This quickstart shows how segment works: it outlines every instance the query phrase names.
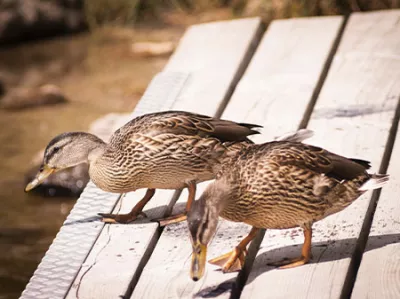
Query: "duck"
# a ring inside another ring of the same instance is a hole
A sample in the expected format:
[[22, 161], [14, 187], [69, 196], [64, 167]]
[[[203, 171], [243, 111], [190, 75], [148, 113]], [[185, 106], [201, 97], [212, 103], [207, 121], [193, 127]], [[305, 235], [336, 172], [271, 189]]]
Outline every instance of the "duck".
[[[31, 182], [26, 185], [25, 192], [29, 191], [41, 184], [50, 175], [64, 169], [84, 163], [89, 164], [89, 176], [96, 186], [105, 191], [116, 193], [124, 193], [146, 188], [147, 190], [143, 198], [126, 214], [99, 214], [104, 222], [111, 223], [129, 223], [135, 220], [140, 216], [147, 216], [141, 211], [154, 195], [156, 189], [177, 189], [188, 188], [189, 193], [185, 211], [189, 210], [196, 193], [196, 184], [214, 178], [212, 163], [231, 148], [237, 150], [234, 144], [245, 143], [251, 143], [247, 136], [260, 133], [255, 129], [262, 127], [254, 124], [240, 123], [185, 111], [163, 111], [143, 115], [136, 117], [114, 132], [108, 143], [92, 134], [84, 132], [67, 132], [54, 137], [48, 144], [45, 150], [42, 164], [39, 171]], [[164, 219], [163, 226], [186, 219], [186, 212]]]
[[215, 171], [216, 178], [193, 204], [187, 216], [188, 229], [192, 247], [192, 257], [190, 271], [191, 278], [195, 281], [199, 280], [204, 274], [208, 244], [216, 232], [219, 216], [229, 221], [246, 223], [252, 227], [249, 233], [232, 251], [210, 260], [209, 263], [219, 266], [224, 273], [238, 271], [243, 267], [247, 251], [247, 246], [256, 236], [261, 229], [285, 229], [300, 227], [305, 235], [300, 257], [292, 259], [286, 259], [269, 264], [284, 269], [305, 265], [311, 258], [312, 224], [332, 214], [342, 211], [366, 191], [380, 188], [388, 182], [389, 174], [371, 174], [366, 171], [370, 168], [370, 162], [359, 159], [343, 157], [322, 148], [302, 143], [281, 140], [258, 144], [248, 144], [232, 156], [226, 156]]

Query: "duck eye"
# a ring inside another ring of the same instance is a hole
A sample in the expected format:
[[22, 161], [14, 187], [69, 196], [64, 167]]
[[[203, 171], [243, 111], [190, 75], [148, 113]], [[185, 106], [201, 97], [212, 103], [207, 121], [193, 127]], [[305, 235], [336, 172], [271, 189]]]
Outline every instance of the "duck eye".
[[59, 147], [54, 147], [53, 149], [53, 153], [57, 153], [60, 149]]

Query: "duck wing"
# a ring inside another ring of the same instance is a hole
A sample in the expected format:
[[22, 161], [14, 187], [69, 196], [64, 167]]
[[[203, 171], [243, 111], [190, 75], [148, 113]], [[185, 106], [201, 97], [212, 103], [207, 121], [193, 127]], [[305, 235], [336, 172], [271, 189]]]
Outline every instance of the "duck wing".
[[208, 116], [182, 111], [168, 111], [148, 114], [135, 118], [116, 131], [113, 136], [112, 141], [116, 137], [123, 135], [128, 137], [137, 134], [141, 134], [152, 137], [162, 134], [169, 134], [184, 135], [216, 138], [222, 142], [231, 141], [242, 141], [247, 140], [247, 136], [260, 133], [253, 128], [262, 127], [254, 124], [238, 123], [227, 120], [223, 120]]
[[339, 181], [346, 180], [351, 180], [362, 174], [367, 174], [366, 171], [370, 166], [368, 161], [357, 159], [350, 159], [330, 152], [319, 147], [317, 147], [300, 143], [286, 142], [272, 142], [268, 150], [267, 159], [279, 165], [290, 165], [323, 174], [328, 177], [333, 178]]

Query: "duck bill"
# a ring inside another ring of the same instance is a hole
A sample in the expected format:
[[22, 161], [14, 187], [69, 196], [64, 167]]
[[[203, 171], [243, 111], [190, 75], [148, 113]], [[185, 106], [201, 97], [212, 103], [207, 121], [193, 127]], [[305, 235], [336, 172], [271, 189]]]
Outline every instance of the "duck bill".
[[39, 185], [49, 176], [54, 172], [55, 172], [55, 169], [50, 167], [46, 165], [44, 165], [39, 171], [36, 176], [25, 188], [25, 192], [27, 192], [33, 189]]
[[205, 268], [207, 251], [207, 246], [202, 244], [198, 242], [197, 244], [193, 245], [193, 249], [191, 265], [191, 269], [190, 273], [192, 280], [197, 281], [203, 276]]

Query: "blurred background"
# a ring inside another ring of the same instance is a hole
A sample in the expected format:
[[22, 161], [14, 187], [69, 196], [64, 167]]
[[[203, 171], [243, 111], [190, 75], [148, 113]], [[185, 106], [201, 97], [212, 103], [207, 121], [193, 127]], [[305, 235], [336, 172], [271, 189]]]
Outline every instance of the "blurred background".
[[261, 16], [266, 23], [276, 18], [345, 14], [355, 11], [366, 11], [400, 7], [400, 0], [182, 0], [0, 0], [0, 229], [0, 299], [17, 298], [22, 291], [88, 180], [87, 166], [79, 166], [49, 179], [44, 186], [29, 194], [25, 194], [23, 190], [26, 183], [36, 172], [41, 161], [44, 148], [52, 137], [64, 131], [90, 131], [104, 138], [108, 137], [107, 127], [125, 120], [145, 90], [152, 77], [163, 68], [185, 30], [190, 24], [252, 16]]

